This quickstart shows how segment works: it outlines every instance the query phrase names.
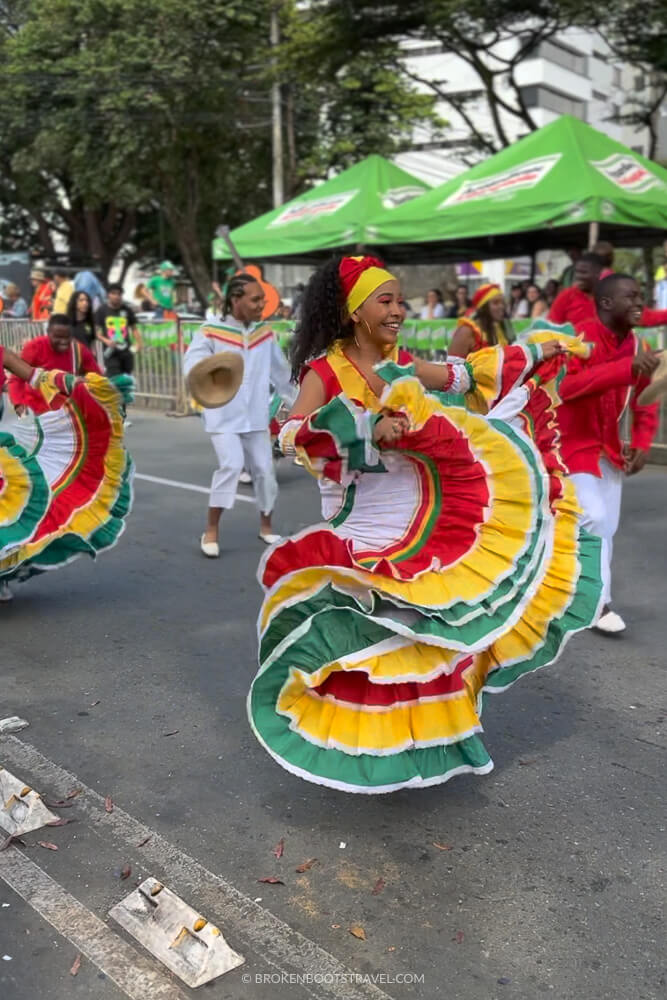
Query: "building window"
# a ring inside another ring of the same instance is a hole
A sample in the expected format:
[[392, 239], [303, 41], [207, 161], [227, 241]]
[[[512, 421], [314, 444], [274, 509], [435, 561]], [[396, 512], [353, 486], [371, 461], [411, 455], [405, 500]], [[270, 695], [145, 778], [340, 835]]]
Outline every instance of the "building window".
[[634, 78], [634, 90], [640, 91], [644, 90], [646, 85], [645, 78], [643, 74], [636, 74]]
[[546, 60], [582, 76], [587, 76], [586, 56], [576, 50], [562, 44], [554, 40], [544, 40], [539, 47], [539, 55]]
[[592, 94], [593, 99], [602, 103], [606, 103], [608, 99], [608, 96], [598, 91], [594, 90], [593, 89]]
[[572, 97], [543, 86], [529, 86], [522, 89], [522, 95], [527, 107], [532, 108], [542, 108], [560, 114], [569, 114], [584, 120], [586, 116], [586, 102]]
[[621, 72], [621, 68], [617, 66], [613, 68], [613, 86], [620, 87], [622, 83]]

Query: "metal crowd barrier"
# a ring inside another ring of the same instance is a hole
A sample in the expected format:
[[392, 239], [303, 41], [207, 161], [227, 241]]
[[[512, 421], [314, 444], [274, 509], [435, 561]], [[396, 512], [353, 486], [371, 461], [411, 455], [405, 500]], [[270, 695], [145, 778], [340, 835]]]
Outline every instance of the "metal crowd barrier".
[[[138, 405], [155, 406], [177, 415], [186, 415], [192, 411], [183, 373], [182, 364], [183, 353], [200, 323], [178, 319], [140, 324], [144, 349], [135, 355], [135, 398]], [[444, 358], [452, 334], [457, 324], [457, 319], [425, 320], [407, 319], [401, 329], [401, 343], [406, 349], [428, 360], [440, 360]], [[19, 352], [26, 341], [44, 333], [44, 324], [26, 320], [0, 319], [0, 344]], [[288, 321], [276, 321], [271, 324], [282, 347], [287, 350], [294, 326]], [[660, 411], [660, 422], [655, 445], [667, 448], [667, 401], [663, 401]], [[664, 329], [643, 330], [644, 336], [654, 348], [665, 348], [667, 341]], [[513, 322], [514, 331], [519, 335], [530, 325], [531, 320]]]

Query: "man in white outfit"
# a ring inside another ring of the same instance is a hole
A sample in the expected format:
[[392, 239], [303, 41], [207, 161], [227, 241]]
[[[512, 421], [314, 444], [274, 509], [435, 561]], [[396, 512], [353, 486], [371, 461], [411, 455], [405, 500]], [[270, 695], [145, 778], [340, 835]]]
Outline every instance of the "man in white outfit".
[[223, 511], [233, 508], [240, 476], [244, 468], [250, 472], [260, 513], [259, 537], [267, 544], [274, 544], [280, 537], [273, 533], [271, 517], [278, 491], [274, 468], [269, 427], [269, 406], [272, 386], [290, 407], [296, 396], [296, 387], [291, 384], [289, 366], [269, 324], [261, 322], [265, 296], [261, 285], [249, 274], [237, 274], [229, 281], [222, 319], [207, 321], [196, 333], [184, 356], [184, 369], [186, 376], [196, 364], [212, 354], [225, 351], [239, 352], [243, 357], [244, 371], [242, 384], [236, 396], [224, 406], [203, 410], [204, 429], [209, 433], [219, 463], [212, 479], [207, 526], [200, 543], [203, 554], [214, 559], [219, 556], [219, 524]]

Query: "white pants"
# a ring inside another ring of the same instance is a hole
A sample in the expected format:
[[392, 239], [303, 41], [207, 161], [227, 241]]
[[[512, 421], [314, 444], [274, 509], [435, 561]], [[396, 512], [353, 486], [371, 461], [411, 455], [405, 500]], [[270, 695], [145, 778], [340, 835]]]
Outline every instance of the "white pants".
[[601, 563], [603, 588], [603, 599], [605, 604], [611, 603], [611, 566], [613, 550], [613, 539], [619, 524], [624, 473], [605, 459], [601, 459], [600, 466], [602, 478], [584, 473], [575, 473], [570, 477], [575, 485], [579, 502], [582, 509], [581, 524], [588, 531], [601, 537], [602, 541]]
[[217, 455], [219, 466], [213, 473], [210, 496], [210, 506], [226, 509], [233, 509], [240, 474], [245, 467], [252, 477], [255, 496], [261, 513], [267, 515], [271, 513], [275, 505], [278, 491], [273, 462], [271, 439], [268, 430], [243, 433], [223, 432], [210, 434], [212, 444]]

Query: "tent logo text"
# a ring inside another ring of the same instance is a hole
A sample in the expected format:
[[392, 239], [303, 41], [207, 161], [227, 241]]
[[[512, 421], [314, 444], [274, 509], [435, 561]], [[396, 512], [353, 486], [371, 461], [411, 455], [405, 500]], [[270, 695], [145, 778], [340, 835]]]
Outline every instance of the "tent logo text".
[[438, 206], [439, 210], [451, 205], [468, 203], [489, 198], [507, 199], [512, 197], [515, 192], [536, 186], [549, 172], [561, 158], [561, 154], [557, 153], [530, 160], [503, 172], [477, 180], [466, 181], [444, 201]]
[[351, 201], [359, 192], [354, 190], [323, 198], [293, 202], [279, 215], [270, 223], [270, 227], [286, 225], [299, 221], [304, 222], [309, 222], [322, 217], [334, 214]]
[[382, 206], [386, 209], [392, 209], [417, 197], [425, 193], [425, 188], [414, 185], [408, 185], [390, 189], [380, 195]]
[[600, 161], [591, 161], [592, 165], [609, 180], [624, 191], [641, 194], [655, 187], [663, 187], [663, 182], [646, 168], [634, 157], [628, 154], [616, 153]]

